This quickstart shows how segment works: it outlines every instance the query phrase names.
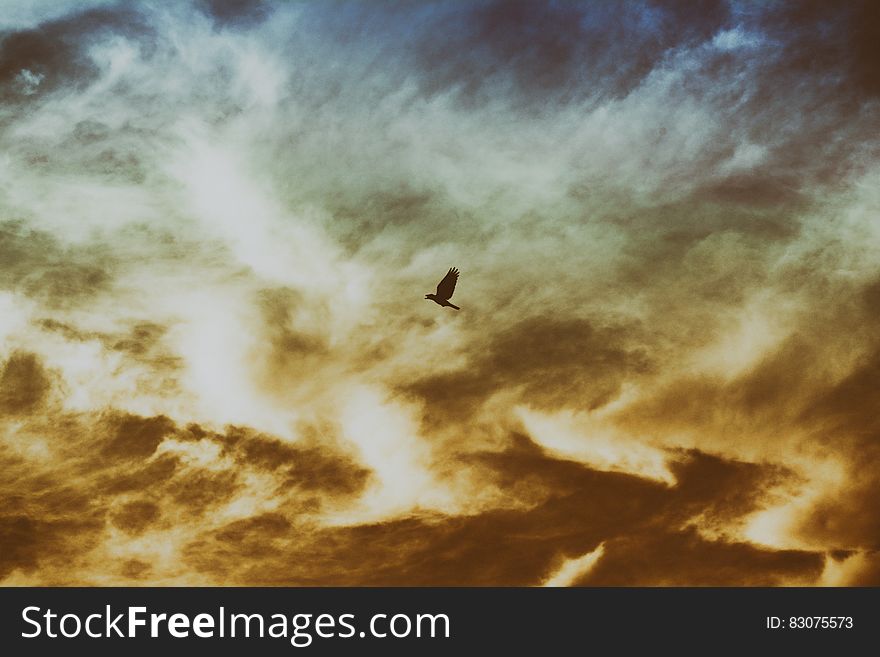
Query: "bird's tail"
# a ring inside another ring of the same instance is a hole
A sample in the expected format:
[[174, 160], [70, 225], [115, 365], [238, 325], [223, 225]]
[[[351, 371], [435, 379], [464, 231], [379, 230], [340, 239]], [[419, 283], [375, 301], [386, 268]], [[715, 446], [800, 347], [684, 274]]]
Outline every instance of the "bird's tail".
[[460, 310], [461, 309], [457, 306], [451, 303], [447, 302], [447, 305], [452, 308], [456, 310]]

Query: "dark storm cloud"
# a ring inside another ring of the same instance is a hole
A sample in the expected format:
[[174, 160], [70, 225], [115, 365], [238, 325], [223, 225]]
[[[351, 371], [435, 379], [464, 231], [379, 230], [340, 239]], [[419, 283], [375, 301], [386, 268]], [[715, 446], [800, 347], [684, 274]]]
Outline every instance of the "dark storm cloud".
[[213, 510], [218, 506], [229, 502], [241, 489], [241, 485], [238, 473], [226, 471], [216, 473], [207, 471], [197, 471], [183, 474], [171, 480], [165, 489], [170, 501], [187, 516], [198, 518]]
[[[37, 518], [21, 515], [12, 515], [0, 514], [0, 578], [5, 577], [17, 568], [30, 573], [45, 565], [45, 559], [65, 560], [68, 567], [97, 544], [102, 523], [98, 520], [83, 518], [76, 518], [56, 520]], [[46, 582], [59, 581], [51, 574], [47, 573]]]
[[594, 409], [606, 403], [616, 395], [624, 381], [651, 370], [651, 361], [638, 340], [639, 327], [609, 324], [587, 319], [558, 319], [534, 317], [518, 323], [490, 338], [463, 370], [419, 380], [408, 389], [428, 401], [429, 412], [447, 416], [452, 413], [458, 416], [475, 411], [484, 400], [499, 390], [518, 389], [521, 401], [537, 408], [556, 408], [577, 398], [580, 409]]
[[[71, 14], [62, 18], [48, 21], [35, 28], [0, 35], [0, 88], [4, 101], [26, 100], [29, 93], [42, 94], [67, 85], [82, 88], [98, 76], [99, 70], [86, 54], [87, 47], [94, 39], [113, 34], [120, 34], [132, 39], [144, 39], [153, 31], [137, 11], [125, 8], [99, 8]], [[21, 74], [23, 70], [40, 77], [40, 82], [23, 94]]]
[[49, 393], [51, 386], [51, 379], [45, 370], [38, 356], [32, 353], [14, 352], [0, 367], [0, 413], [15, 415], [27, 415], [36, 411]]
[[[576, 551], [594, 548], [602, 536], [651, 513], [661, 503], [655, 494], [660, 486], [632, 477], [590, 471], [576, 464], [546, 458], [526, 437], [519, 437], [508, 452], [477, 457], [508, 491], [519, 482], [510, 471], [519, 464], [527, 471], [525, 485], [540, 501], [532, 510], [495, 510], [468, 517], [416, 517], [338, 529], [301, 527], [275, 514], [238, 522], [189, 546], [189, 560], [196, 569], [210, 572], [224, 564], [237, 562], [241, 555], [262, 555], [260, 562], [233, 574], [234, 580], [272, 584], [391, 585], [534, 584], [541, 579], [560, 550]], [[592, 503], [583, 503], [591, 495]]]
[[185, 442], [196, 443], [203, 441], [217, 446], [223, 456], [231, 457], [236, 467], [231, 471], [192, 473], [187, 477], [178, 478], [171, 490], [180, 504], [197, 504], [196, 498], [211, 501], [223, 495], [228, 498], [239, 486], [235, 470], [247, 468], [272, 475], [277, 495], [319, 495], [309, 503], [321, 505], [321, 495], [330, 499], [353, 496], [362, 490], [369, 480], [370, 472], [333, 444], [333, 439], [323, 439], [321, 432], [304, 430], [305, 437], [295, 443], [287, 442], [273, 436], [259, 433], [245, 427], [228, 427], [224, 433], [207, 431], [198, 425], [193, 424], [175, 431], [174, 438]]
[[[745, 544], [705, 540], [689, 528], [674, 529], [692, 513], [725, 514], [736, 517], [755, 509], [763, 489], [773, 483], [779, 474], [751, 464], [725, 461], [694, 452], [683, 457], [678, 473], [680, 484], [672, 488], [631, 475], [594, 471], [582, 465], [549, 457], [526, 436], [513, 435], [507, 451], [472, 455], [468, 461], [485, 469], [488, 481], [494, 481], [510, 498], [529, 502], [528, 508], [489, 511], [466, 517], [425, 516], [336, 529], [298, 526], [295, 520], [277, 512], [235, 522], [189, 545], [188, 561], [200, 571], [211, 572], [258, 556], [232, 574], [233, 581], [277, 585], [527, 585], [540, 583], [564, 557], [575, 557], [594, 549], [605, 540], [626, 574], [638, 568], [643, 582], [667, 580], [680, 585], [691, 581], [780, 583], [790, 577], [809, 579], [821, 572], [821, 554], [765, 551]], [[712, 567], [688, 566], [688, 558], [708, 555]], [[636, 544], [647, 551], [636, 554]]]
[[776, 586], [798, 581], [806, 583], [814, 580], [822, 573], [825, 557], [820, 553], [802, 551], [763, 549], [749, 544], [707, 540], [701, 537], [692, 528], [677, 532], [639, 533], [607, 541], [603, 556], [589, 573], [577, 581], [575, 585], [590, 586]]
[[670, 466], [678, 482], [669, 493], [672, 500], [661, 523], [671, 526], [680, 526], [690, 518], [700, 515], [712, 525], [723, 526], [761, 507], [767, 493], [785, 482], [798, 479], [795, 474], [782, 466], [768, 463], [754, 463], [719, 457], [693, 450], [677, 454]]
[[274, 473], [279, 487], [282, 492], [291, 488], [342, 496], [354, 495], [362, 490], [369, 479], [370, 471], [362, 467], [343, 453], [334, 451], [332, 446], [314, 441], [304, 440], [293, 444], [284, 442], [274, 437], [256, 434], [240, 428], [232, 428], [225, 436], [225, 448], [230, 450], [238, 463]]
[[[157, 459], [144, 463], [132, 470], [101, 472], [97, 478], [95, 488], [102, 493], [113, 496], [142, 491], [153, 487], [162, 486], [174, 476], [180, 464], [178, 459], [171, 455], [164, 455]], [[217, 499], [213, 491], [209, 491], [210, 499]], [[182, 495], [188, 499], [192, 495]], [[195, 499], [193, 503], [198, 504], [199, 500]]]
[[119, 570], [119, 575], [126, 580], [131, 581], [136, 581], [141, 579], [148, 575], [151, 571], [152, 567], [149, 563], [135, 559], [131, 559], [124, 562]]
[[65, 582], [71, 569], [82, 563], [83, 558], [100, 543], [104, 522], [100, 504], [95, 504], [90, 491], [79, 486], [77, 479], [64, 470], [53, 470], [28, 463], [10, 451], [6, 445], [0, 444], [0, 498], [4, 501], [0, 512], [0, 577], [5, 577], [17, 571], [24, 573], [43, 573], [41, 580], [48, 584]]
[[[5, 463], [4, 477], [0, 478], [0, 495], [4, 501], [4, 508], [0, 515], [0, 577], [5, 577], [17, 571], [26, 574], [38, 573], [41, 582], [63, 584], [76, 579], [75, 570], [83, 565], [92, 551], [101, 545], [104, 539], [106, 500], [96, 500], [94, 491], [71, 473], [63, 469], [36, 475], [29, 472], [11, 480], [20, 470], [21, 465]], [[0, 462], [4, 461], [0, 449]]]
[[125, 504], [113, 515], [112, 520], [113, 524], [120, 529], [130, 534], [136, 535], [141, 533], [158, 519], [160, 515], [160, 509], [158, 505], [153, 502], [146, 500], [137, 500]]
[[[26, 574], [40, 571], [43, 581], [65, 583], [76, 577], [63, 569], [65, 565], [87, 563], [107, 538], [105, 532], [112, 527], [131, 537], [175, 530], [178, 518], [204, 519], [243, 490], [248, 472], [269, 475], [277, 490], [264, 492], [284, 501], [282, 507], [293, 516], [318, 512], [325, 503], [336, 504], [361, 492], [371, 474], [343, 453], [319, 444], [292, 444], [245, 429], [231, 428], [225, 433], [210, 432], [194, 424], [182, 429], [163, 416], [145, 417], [112, 413], [99, 418], [80, 418], [65, 428], [65, 441], [56, 447], [68, 458], [55, 464], [45, 462], [29, 469], [23, 460], [0, 444], [0, 492], [5, 504], [0, 516], [0, 578], [17, 571]], [[167, 439], [202, 447], [214, 447], [231, 459], [230, 467], [209, 469], [184, 464], [176, 452], [157, 453], [157, 448]], [[137, 566], [137, 558], [120, 564], [119, 576], [136, 579], [150, 576], [151, 565]], [[239, 521], [219, 531], [224, 540], [232, 540], [250, 521]], [[104, 449], [95, 450], [90, 434], [103, 435]], [[287, 527], [291, 521], [282, 519], [275, 523]], [[270, 536], [272, 523], [263, 525]]]
[[164, 416], [149, 418], [129, 415], [111, 418], [107, 423], [111, 425], [109, 442], [104, 446], [103, 452], [106, 456], [121, 459], [131, 459], [148, 457], [153, 454], [160, 443], [174, 428], [173, 422]]

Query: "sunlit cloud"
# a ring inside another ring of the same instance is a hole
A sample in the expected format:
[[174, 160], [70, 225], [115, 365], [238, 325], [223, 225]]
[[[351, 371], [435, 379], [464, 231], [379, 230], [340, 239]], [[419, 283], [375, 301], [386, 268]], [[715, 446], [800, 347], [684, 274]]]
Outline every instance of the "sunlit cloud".
[[[0, 584], [856, 585], [878, 583], [877, 375], [880, 370], [880, 243], [877, 122], [880, 94], [872, 3], [813, 9], [733, 1], [684, 6], [653, 3], [426, 2], [414, 4], [247, 2], [11, 2], [0, 23]], [[454, 297], [461, 311], [438, 308], [423, 298], [452, 265], [463, 272]]]
[[594, 550], [577, 558], [566, 560], [553, 575], [546, 580], [543, 585], [547, 587], [557, 587], [570, 586], [578, 579], [588, 574], [590, 570], [601, 557], [604, 551], [604, 546], [601, 545]]

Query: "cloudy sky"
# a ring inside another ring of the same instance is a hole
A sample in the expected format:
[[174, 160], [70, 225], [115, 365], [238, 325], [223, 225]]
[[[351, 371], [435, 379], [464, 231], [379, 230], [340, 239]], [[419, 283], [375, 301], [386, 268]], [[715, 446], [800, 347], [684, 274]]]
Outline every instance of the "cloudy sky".
[[[275, 2], [199, 0], [187, 3], [15, 0], [0, 20], [0, 585], [880, 585], [880, 121], [880, 12], [873, 2]], [[423, 299], [452, 265], [461, 268], [455, 311]]]

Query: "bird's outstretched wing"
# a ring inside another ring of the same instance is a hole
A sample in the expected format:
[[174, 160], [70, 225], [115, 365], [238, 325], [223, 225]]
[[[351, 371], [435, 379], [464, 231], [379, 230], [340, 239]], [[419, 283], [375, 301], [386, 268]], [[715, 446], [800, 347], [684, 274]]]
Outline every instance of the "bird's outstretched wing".
[[459, 275], [459, 270], [456, 268], [450, 268], [446, 275], [440, 282], [437, 287], [436, 296], [442, 299], [447, 300], [451, 298], [453, 294]]

